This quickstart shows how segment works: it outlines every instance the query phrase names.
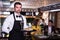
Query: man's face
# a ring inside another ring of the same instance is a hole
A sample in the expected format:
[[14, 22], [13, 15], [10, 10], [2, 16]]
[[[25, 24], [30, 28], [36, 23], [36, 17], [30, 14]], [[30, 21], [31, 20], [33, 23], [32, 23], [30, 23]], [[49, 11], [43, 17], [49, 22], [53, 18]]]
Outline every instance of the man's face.
[[14, 8], [14, 10], [16, 13], [20, 13], [22, 9], [22, 5], [16, 4]]
[[54, 25], [50, 22], [48, 22], [48, 25], [50, 26]]

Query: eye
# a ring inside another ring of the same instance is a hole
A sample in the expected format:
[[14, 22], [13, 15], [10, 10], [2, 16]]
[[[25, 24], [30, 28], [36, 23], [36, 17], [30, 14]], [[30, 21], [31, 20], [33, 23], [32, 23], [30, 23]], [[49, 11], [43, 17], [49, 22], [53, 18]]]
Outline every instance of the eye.
[[18, 8], [17, 6], [16, 8]]
[[19, 8], [21, 8], [20, 6]]

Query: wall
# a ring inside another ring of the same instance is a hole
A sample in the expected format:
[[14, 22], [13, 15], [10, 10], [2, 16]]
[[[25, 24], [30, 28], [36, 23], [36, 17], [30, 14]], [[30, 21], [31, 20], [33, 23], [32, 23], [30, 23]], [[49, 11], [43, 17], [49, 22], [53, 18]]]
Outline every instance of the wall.
[[60, 12], [58, 12], [57, 15], [57, 27], [60, 28]]

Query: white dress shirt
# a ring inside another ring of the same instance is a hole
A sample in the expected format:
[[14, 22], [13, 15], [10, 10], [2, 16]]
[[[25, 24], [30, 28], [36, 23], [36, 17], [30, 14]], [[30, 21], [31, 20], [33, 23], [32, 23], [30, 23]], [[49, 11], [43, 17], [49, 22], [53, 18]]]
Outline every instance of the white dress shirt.
[[[14, 18], [12, 13], [11, 15], [6, 18], [4, 22], [2, 27], [2, 31], [8, 33], [13, 29], [14, 22]], [[24, 28], [28, 28], [26, 20], [26, 19], [22, 14], [22, 16], [24, 23]], [[16, 17], [17, 13], [13, 13], [15, 14], [15, 19], [17, 20], [21, 20], [21, 18], [18, 18]]]
[[52, 27], [50, 25], [48, 28], [48, 35], [50, 35], [52, 31]]

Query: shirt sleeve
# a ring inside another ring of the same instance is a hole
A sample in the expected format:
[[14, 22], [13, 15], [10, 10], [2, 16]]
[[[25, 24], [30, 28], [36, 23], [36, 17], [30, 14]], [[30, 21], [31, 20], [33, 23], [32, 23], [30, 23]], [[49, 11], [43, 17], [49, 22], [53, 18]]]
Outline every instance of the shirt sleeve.
[[9, 33], [10, 29], [9, 27], [10, 25], [10, 17], [7, 17], [4, 22], [2, 26], [2, 32], [4, 32]]
[[28, 28], [26, 18], [24, 17], [23, 21], [24, 19], [24, 29], [27, 28]]

